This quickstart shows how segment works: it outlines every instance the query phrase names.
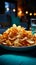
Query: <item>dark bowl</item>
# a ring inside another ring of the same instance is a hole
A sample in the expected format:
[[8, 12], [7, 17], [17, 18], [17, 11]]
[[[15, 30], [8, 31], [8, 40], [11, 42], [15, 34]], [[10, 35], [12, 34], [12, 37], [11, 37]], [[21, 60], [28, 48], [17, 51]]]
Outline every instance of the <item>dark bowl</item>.
[[27, 51], [32, 50], [36, 48], [36, 45], [31, 46], [27, 46], [19, 47], [15, 47], [11, 46], [13, 47], [2, 45], [0, 45], [1, 47], [7, 50], [16, 51]]

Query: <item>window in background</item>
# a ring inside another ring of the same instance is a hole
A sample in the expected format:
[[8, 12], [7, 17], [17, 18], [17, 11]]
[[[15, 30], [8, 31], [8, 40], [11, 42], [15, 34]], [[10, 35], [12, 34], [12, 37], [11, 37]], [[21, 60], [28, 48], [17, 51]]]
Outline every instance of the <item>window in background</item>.
[[10, 3], [6, 2], [5, 3], [5, 13], [10, 13]]
[[16, 7], [15, 3], [5, 2], [5, 13], [8, 14], [15, 15], [16, 11], [16, 9], [15, 5]]

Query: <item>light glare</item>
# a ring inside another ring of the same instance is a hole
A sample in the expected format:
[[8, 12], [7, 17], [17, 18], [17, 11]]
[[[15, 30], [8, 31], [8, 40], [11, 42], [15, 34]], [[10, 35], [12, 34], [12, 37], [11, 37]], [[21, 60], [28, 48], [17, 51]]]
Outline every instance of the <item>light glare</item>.
[[13, 9], [13, 13], [14, 12], [17, 10]]

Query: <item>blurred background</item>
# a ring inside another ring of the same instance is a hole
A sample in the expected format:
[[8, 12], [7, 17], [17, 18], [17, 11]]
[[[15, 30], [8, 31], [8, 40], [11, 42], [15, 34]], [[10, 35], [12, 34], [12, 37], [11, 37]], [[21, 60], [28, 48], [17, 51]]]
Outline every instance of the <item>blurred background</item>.
[[4, 0], [2, 1], [0, 0], [0, 33], [3, 33], [7, 28], [12, 26], [13, 24], [20, 25], [24, 27], [25, 27], [26, 30], [31, 30], [31, 20], [34, 19], [36, 20], [36, 0], [11, 0], [13, 1], [9, 0]]

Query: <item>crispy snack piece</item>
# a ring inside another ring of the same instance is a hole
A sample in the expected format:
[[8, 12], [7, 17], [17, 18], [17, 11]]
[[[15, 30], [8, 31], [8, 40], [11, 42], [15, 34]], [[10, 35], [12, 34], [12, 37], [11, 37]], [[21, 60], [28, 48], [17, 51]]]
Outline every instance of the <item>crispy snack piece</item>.
[[29, 31], [25, 30], [25, 28], [20, 26], [16, 26], [15, 23], [13, 26], [9, 28], [2, 34], [0, 34], [0, 44], [6, 45], [9, 46], [13, 47], [12, 46], [14, 47], [18, 47], [27, 46], [36, 45], [36, 34], [34, 35], [33, 36], [31, 31]]

